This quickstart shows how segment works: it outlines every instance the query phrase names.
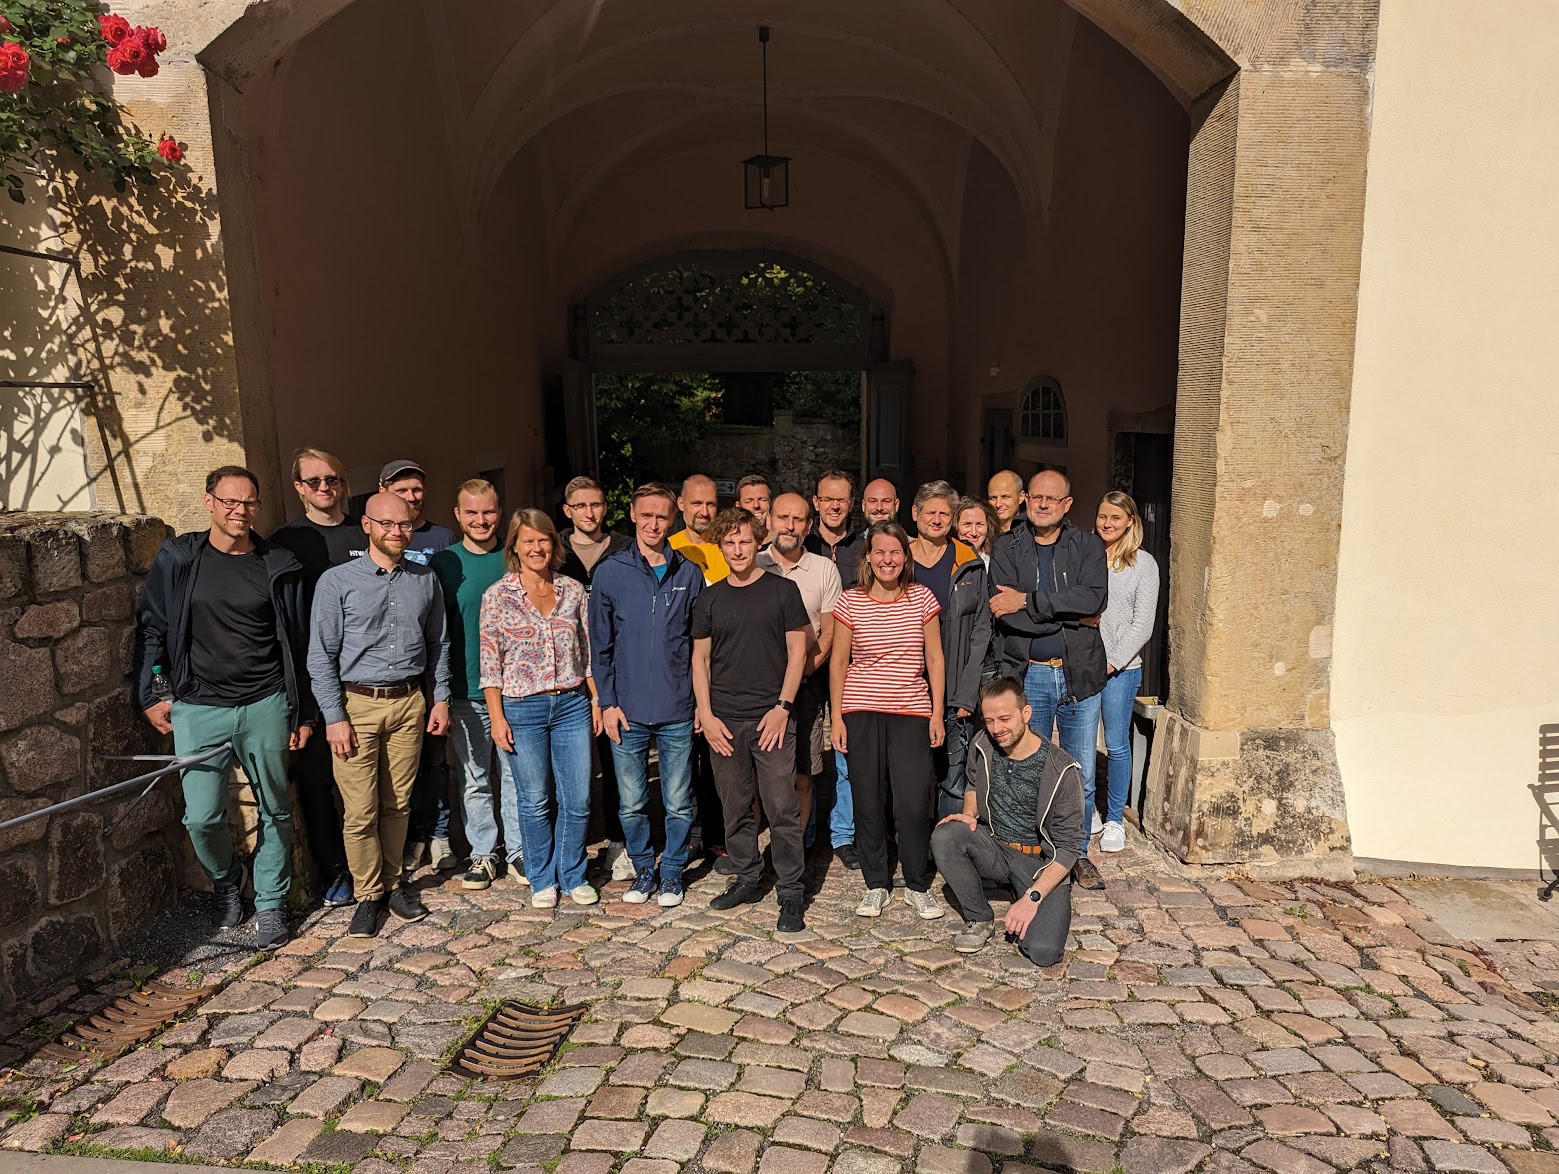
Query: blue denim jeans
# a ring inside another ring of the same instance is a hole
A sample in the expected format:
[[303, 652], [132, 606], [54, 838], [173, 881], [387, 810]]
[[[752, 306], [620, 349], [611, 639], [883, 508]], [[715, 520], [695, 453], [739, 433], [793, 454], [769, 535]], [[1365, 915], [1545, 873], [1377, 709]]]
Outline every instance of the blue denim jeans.
[[[511, 862], [523, 852], [516, 790], [512, 782], [507, 755], [495, 752], [486, 702], [456, 699], [451, 701], [450, 743], [463, 774], [462, 805], [465, 832], [473, 857], [497, 858], [499, 826], [495, 813], [495, 798], [502, 823], [505, 856]], [[496, 756], [496, 777], [491, 765]]]
[[829, 815], [831, 845], [836, 848], [848, 844], [853, 844], [855, 839], [853, 796], [850, 784], [846, 756], [836, 751], [834, 755], [836, 770], [835, 796]]
[[1087, 858], [1092, 815], [1096, 809], [1095, 790], [1095, 773], [1102, 693], [1081, 701], [1070, 700], [1063, 668], [1030, 663], [1024, 678], [1024, 692], [1032, 709], [1031, 728], [1048, 740], [1053, 725], [1058, 732], [1061, 747], [1079, 763], [1083, 784], [1083, 835], [1078, 855]]
[[621, 822], [627, 851], [639, 876], [655, 871], [655, 854], [651, 839], [648, 779], [649, 753], [652, 740], [658, 749], [660, 786], [665, 815], [666, 843], [660, 859], [661, 883], [680, 880], [687, 861], [694, 811], [693, 770], [693, 721], [654, 724], [635, 722], [621, 734], [621, 742], [612, 744], [612, 758], [616, 773]]
[[1103, 691], [1101, 709], [1107, 756], [1107, 778], [1106, 821], [1123, 822], [1125, 808], [1129, 797], [1132, 770], [1131, 753], [1131, 732], [1133, 705], [1140, 688], [1142, 669], [1138, 667], [1118, 671], [1108, 677]]
[[589, 695], [582, 689], [572, 692], [503, 699], [503, 712], [511, 728], [515, 752], [506, 754], [516, 790], [526, 876], [536, 893], [553, 887], [566, 892], [585, 883], [586, 865], [585, 841], [587, 833], [591, 771], [591, 709]]

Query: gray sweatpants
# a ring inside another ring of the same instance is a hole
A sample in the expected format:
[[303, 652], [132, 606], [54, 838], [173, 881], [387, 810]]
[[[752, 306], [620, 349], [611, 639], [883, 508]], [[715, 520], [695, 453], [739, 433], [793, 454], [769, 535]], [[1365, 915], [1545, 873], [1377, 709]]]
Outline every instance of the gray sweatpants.
[[[1017, 851], [997, 841], [984, 827], [973, 830], [959, 820], [934, 827], [930, 842], [934, 860], [969, 923], [991, 922], [995, 915], [983, 892], [984, 879], [1011, 885], [1019, 900], [1027, 901], [1026, 893], [1040, 865], [1040, 858]], [[1062, 959], [1071, 920], [1070, 877], [1066, 878], [1044, 899], [1018, 947], [1037, 966], [1051, 966]]]

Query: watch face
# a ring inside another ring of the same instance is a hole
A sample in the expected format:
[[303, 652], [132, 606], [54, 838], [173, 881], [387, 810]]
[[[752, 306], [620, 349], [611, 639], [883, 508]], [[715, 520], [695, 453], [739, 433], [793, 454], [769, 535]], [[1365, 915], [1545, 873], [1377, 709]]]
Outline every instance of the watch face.
[[1029, 899], [1037, 904], [1042, 901], [1042, 895], [1035, 889], [1030, 889], [1027, 895]]

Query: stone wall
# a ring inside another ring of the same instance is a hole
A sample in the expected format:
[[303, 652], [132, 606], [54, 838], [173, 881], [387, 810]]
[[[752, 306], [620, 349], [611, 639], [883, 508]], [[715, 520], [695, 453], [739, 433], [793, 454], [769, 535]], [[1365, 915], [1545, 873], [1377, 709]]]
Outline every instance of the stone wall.
[[709, 426], [703, 439], [693, 447], [694, 462], [692, 467], [719, 479], [735, 480], [749, 473], [762, 473], [781, 491], [802, 492], [810, 501], [820, 472], [840, 467], [857, 476], [856, 487], [860, 490], [860, 433], [827, 421], [798, 418], [790, 411], [776, 410], [773, 428], [720, 425]]
[[[10, 514], [0, 519], [0, 822], [136, 774], [137, 764], [103, 763], [105, 754], [154, 753], [168, 749], [135, 709], [127, 681], [133, 646], [133, 615], [144, 575], [168, 530], [154, 517], [105, 514]], [[40, 819], [0, 835], [0, 1010], [25, 1004], [132, 935], [178, 894], [184, 841], [172, 785], [163, 783], [111, 832], [133, 795]]]

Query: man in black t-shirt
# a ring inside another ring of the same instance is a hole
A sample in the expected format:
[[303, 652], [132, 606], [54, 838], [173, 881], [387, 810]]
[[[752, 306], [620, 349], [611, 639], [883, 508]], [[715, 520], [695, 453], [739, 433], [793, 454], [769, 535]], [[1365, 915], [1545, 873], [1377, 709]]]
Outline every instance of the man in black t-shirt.
[[810, 621], [799, 589], [785, 577], [767, 574], [757, 564], [756, 521], [750, 512], [737, 508], [723, 511], [713, 523], [709, 539], [718, 544], [730, 568], [728, 576], [699, 594], [693, 614], [693, 681], [699, 725], [709, 743], [714, 777], [724, 811], [725, 847], [738, 870], [730, 886], [710, 903], [713, 909], [729, 909], [759, 900], [763, 868], [754, 800], [761, 802], [771, 828], [771, 851], [778, 878], [779, 932], [804, 930], [802, 820], [794, 784], [795, 732], [792, 710], [805, 667]]
[[183, 534], [166, 542], [150, 567], [138, 609], [134, 672], [137, 703], [156, 730], [174, 735], [175, 752], [181, 756], [217, 753], [183, 771], [184, 818], [197, 858], [212, 882], [217, 928], [232, 928], [243, 922], [243, 866], [236, 858], [227, 818], [229, 770], [241, 762], [255, 795], [258, 819], [254, 865], [257, 941], [262, 949], [278, 948], [290, 938], [284, 910], [291, 884], [291, 803], [287, 781], [287, 754], [309, 742], [315, 708], [304, 671], [308, 626], [302, 568], [293, 554], [252, 534], [252, 522], [260, 507], [257, 477], [246, 469], [226, 465], [208, 476], [204, 503], [211, 520], [209, 530]]
[[[359, 517], [345, 513], [343, 506], [350, 492], [341, 460], [320, 449], [303, 448], [294, 456], [292, 466], [293, 486], [304, 508], [304, 514], [274, 531], [271, 541], [293, 553], [302, 565], [305, 593], [310, 602], [319, 577], [327, 570], [363, 555], [368, 541]], [[325, 739], [318, 736], [292, 755], [292, 770], [310, 850], [325, 905], [337, 907], [354, 903], [354, 890], [346, 858], [330, 752]]]

